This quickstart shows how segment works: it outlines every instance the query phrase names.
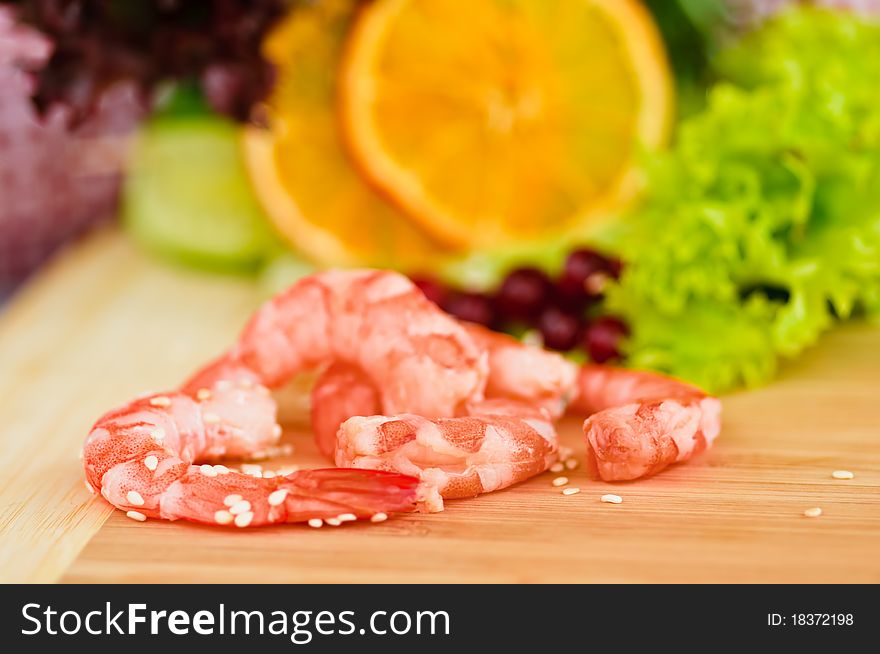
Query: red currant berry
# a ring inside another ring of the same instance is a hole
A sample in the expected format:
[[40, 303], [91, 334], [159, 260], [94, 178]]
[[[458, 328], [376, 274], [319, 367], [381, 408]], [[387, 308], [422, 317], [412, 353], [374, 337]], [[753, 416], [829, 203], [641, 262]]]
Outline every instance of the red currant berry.
[[585, 329], [583, 338], [584, 348], [592, 360], [598, 363], [604, 363], [611, 360], [615, 360], [621, 357], [620, 345], [622, 341], [629, 333], [627, 326], [618, 318], [610, 316], [602, 316], [589, 323]]

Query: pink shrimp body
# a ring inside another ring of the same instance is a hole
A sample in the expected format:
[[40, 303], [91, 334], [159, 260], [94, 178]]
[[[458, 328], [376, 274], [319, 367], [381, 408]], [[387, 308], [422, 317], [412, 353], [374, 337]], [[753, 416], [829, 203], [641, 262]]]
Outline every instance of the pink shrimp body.
[[487, 376], [486, 357], [459, 323], [434, 305], [405, 276], [388, 271], [368, 270], [336, 271], [332, 270], [305, 277], [264, 305], [251, 320], [236, 344], [227, 354], [197, 374], [186, 387], [204, 386], [242, 369], [270, 388], [281, 386], [299, 372], [340, 362], [356, 367], [378, 390], [383, 413], [393, 414], [407, 411], [429, 416], [453, 416], [466, 402], [482, 398]]
[[340, 363], [328, 367], [316, 382], [311, 395], [311, 426], [320, 452], [332, 461], [335, 457], [337, 434], [342, 423], [350, 417], [375, 415], [381, 412], [381, 405], [378, 391], [365, 374], [355, 367]]
[[570, 408], [591, 415], [584, 423], [588, 467], [604, 481], [629, 480], [654, 474], [672, 463], [684, 461], [699, 453], [712, 443], [720, 431], [721, 402], [692, 385], [654, 373], [621, 369], [597, 365], [586, 365], [579, 370], [576, 393]]
[[276, 442], [278, 433], [273, 422], [274, 402], [265, 390], [246, 377], [233, 381], [225, 380], [204, 391], [200, 400], [181, 392], [143, 397], [102, 417], [93, 428], [84, 447], [84, 464], [89, 488], [98, 489], [106, 500], [132, 517], [151, 517], [245, 527], [277, 523], [332, 518], [348, 513], [364, 519], [380, 513], [414, 510], [419, 497], [418, 480], [406, 476], [336, 469], [305, 471], [272, 478], [255, 478], [218, 465], [195, 465], [194, 461], [209, 461], [228, 456], [249, 456]]
[[[511, 337], [493, 332], [479, 326], [462, 323], [468, 334], [488, 357], [489, 367], [486, 394], [495, 399], [470, 401], [462, 407], [461, 416], [448, 418], [434, 416], [422, 417], [411, 411], [395, 416], [380, 416], [377, 395], [366, 376], [355, 370], [337, 365], [327, 371], [317, 383], [312, 394], [313, 429], [323, 452], [331, 442], [336, 446], [335, 462], [340, 466], [393, 470], [421, 478], [427, 487], [436, 488], [444, 498], [468, 497], [506, 487], [546, 470], [555, 461], [558, 442], [552, 419], [564, 410], [563, 397], [573, 385], [576, 370], [559, 355], [523, 345]], [[427, 508], [438, 510], [442, 505], [436, 504]]]
[[[338, 433], [336, 459], [337, 465], [384, 470], [390, 470], [419, 477], [426, 486], [437, 489], [442, 497], [449, 499], [471, 497], [503, 488], [543, 472], [556, 460], [558, 445], [557, 436], [548, 411], [509, 401], [489, 400], [469, 407], [469, 415], [450, 419], [433, 419], [411, 414], [392, 416], [353, 417], [344, 422]], [[442, 503], [427, 504], [428, 510], [440, 510]]]
[[486, 398], [509, 398], [545, 407], [554, 419], [560, 417], [564, 412], [575, 383], [578, 368], [558, 354], [540, 348], [525, 345], [509, 335], [498, 333], [473, 323], [463, 323], [468, 333], [480, 348], [487, 352], [489, 368], [486, 390]]

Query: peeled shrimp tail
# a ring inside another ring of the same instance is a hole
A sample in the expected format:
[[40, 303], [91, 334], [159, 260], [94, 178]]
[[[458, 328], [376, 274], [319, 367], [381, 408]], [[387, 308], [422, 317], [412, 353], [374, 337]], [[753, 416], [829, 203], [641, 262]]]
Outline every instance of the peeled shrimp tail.
[[380, 513], [414, 510], [421, 495], [418, 478], [372, 471], [334, 470], [305, 471], [270, 478], [254, 477], [230, 470], [225, 466], [206, 463], [221, 457], [256, 455], [276, 441], [281, 432], [274, 422], [275, 404], [263, 388], [248, 381], [235, 383], [225, 380], [208, 388], [200, 388], [197, 398], [183, 392], [143, 397], [118, 410], [106, 414], [95, 424], [84, 446], [83, 459], [89, 490], [99, 489], [104, 499], [138, 521], [150, 517], [244, 527], [327, 518], [368, 518]]
[[[170, 486], [159, 499], [160, 517], [171, 520], [182, 519], [213, 524], [231, 522], [240, 526], [259, 526], [272, 524], [304, 522], [316, 519], [326, 520], [348, 515], [352, 519], [368, 519], [378, 514], [414, 511], [420, 492], [418, 479], [385, 472], [333, 468], [301, 471], [268, 479], [231, 472], [227, 475], [205, 476], [198, 466], [192, 466], [186, 475]], [[235, 522], [248, 513], [252, 514], [245, 525]], [[224, 512], [231, 514], [238, 507], [239, 512], [230, 520]]]
[[573, 410], [591, 414], [584, 424], [588, 467], [597, 476], [606, 481], [629, 480], [654, 474], [673, 463], [685, 461], [707, 448], [720, 432], [720, 401], [693, 386], [658, 374], [587, 364], [580, 369], [577, 381], [577, 392], [571, 405]]

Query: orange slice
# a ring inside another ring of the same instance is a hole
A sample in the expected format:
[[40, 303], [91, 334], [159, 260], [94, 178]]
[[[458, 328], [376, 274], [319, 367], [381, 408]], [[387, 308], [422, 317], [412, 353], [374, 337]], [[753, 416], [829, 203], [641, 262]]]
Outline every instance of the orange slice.
[[669, 73], [660, 38], [648, 13], [632, 0], [486, 0], [464, 4], [459, 0], [378, 0], [365, 8], [351, 35], [341, 71], [341, 118], [348, 147], [368, 178], [429, 231], [453, 245], [471, 247], [493, 246], [578, 230], [622, 205], [637, 189], [634, 161], [642, 148], [654, 148], [667, 138], [673, 103]]
[[274, 29], [263, 44], [264, 56], [277, 67], [277, 82], [267, 105], [270, 129], [246, 128], [243, 138], [244, 157], [259, 200], [281, 234], [302, 253], [320, 265], [365, 265], [408, 269], [422, 266], [442, 248], [363, 180], [343, 148], [336, 116], [336, 78], [343, 42], [353, 18], [355, 1], [339, 0], [301, 5]]

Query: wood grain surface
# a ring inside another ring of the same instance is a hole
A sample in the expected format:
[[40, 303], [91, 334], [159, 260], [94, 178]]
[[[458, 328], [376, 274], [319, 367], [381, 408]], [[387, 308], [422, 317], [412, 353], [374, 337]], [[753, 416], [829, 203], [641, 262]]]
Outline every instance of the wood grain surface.
[[[29, 286], [0, 317], [0, 581], [134, 582], [880, 582], [880, 328], [858, 323], [841, 326], [789, 367], [769, 387], [725, 397], [724, 429], [715, 449], [700, 458], [648, 480], [622, 484], [592, 482], [580, 468], [566, 474], [582, 493], [563, 497], [549, 473], [508, 490], [471, 500], [450, 502], [442, 514], [402, 516], [378, 525], [357, 524], [317, 529], [295, 526], [250, 530], [224, 530], [156, 521], [134, 523], [85, 491], [77, 452], [90, 425], [104, 410], [145, 389], [171, 387], [231, 340], [262, 295], [252, 282], [176, 269], [143, 257], [115, 232], [106, 232], [73, 250]], [[293, 460], [302, 466], [323, 465], [308, 435], [288, 430], [285, 437], [297, 445]], [[563, 440], [583, 456], [578, 420], [569, 420], [562, 426]], [[830, 478], [834, 469], [852, 470], [856, 478], [845, 482]], [[607, 491], [623, 496], [620, 506], [598, 502]], [[803, 517], [810, 506], [824, 509], [820, 518]]]

